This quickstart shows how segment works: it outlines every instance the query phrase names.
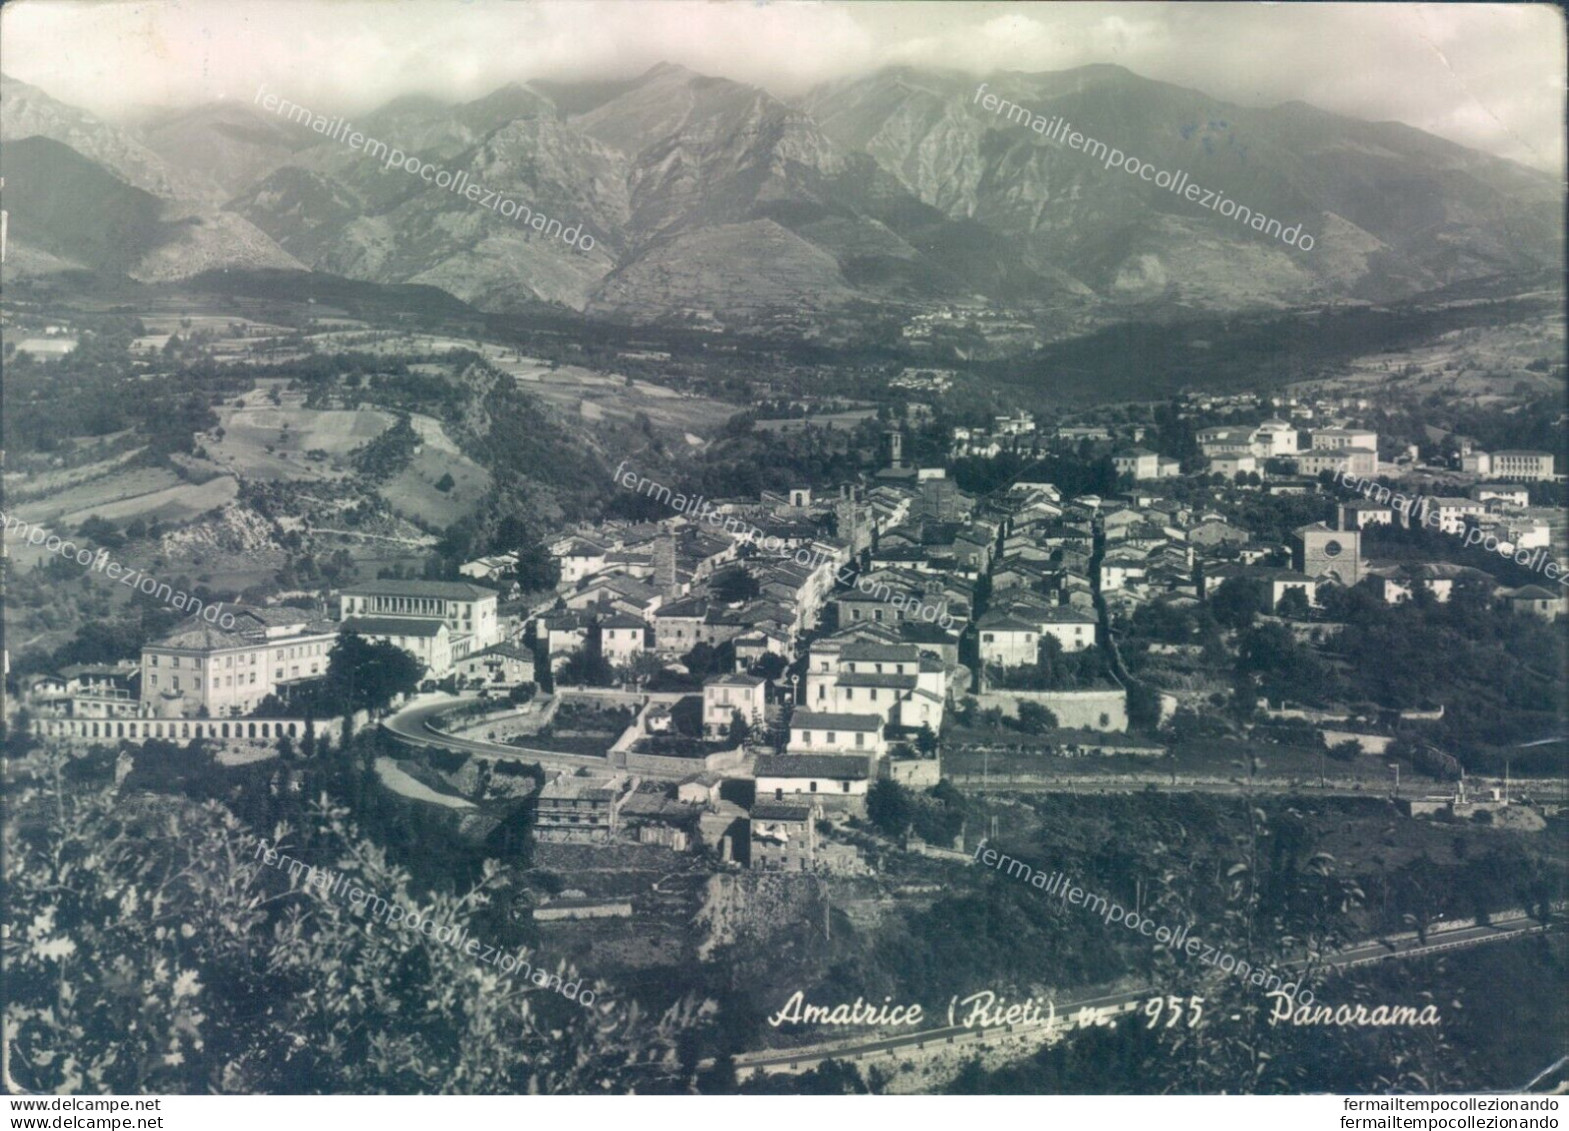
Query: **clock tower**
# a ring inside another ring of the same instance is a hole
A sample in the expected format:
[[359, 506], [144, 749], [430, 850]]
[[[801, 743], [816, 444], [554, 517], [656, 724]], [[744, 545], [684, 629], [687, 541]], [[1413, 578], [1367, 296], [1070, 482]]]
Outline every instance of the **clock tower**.
[[1310, 577], [1330, 576], [1346, 587], [1354, 586], [1361, 580], [1360, 530], [1335, 530], [1320, 522], [1300, 528], [1292, 533], [1293, 569]]

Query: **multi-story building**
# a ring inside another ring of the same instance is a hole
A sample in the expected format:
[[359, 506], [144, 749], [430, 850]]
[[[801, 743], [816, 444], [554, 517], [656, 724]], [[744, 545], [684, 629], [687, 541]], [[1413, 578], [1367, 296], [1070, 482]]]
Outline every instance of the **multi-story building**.
[[1085, 650], [1095, 645], [1098, 620], [1093, 612], [1070, 606], [1064, 606], [1043, 611], [1036, 622], [1043, 636], [1050, 636], [1056, 639], [1064, 652], [1071, 653]]
[[[1485, 504], [1469, 498], [1454, 496], [1437, 496], [1424, 499], [1423, 523], [1427, 525], [1434, 525], [1442, 532], [1454, 535], [1464, 534], [1467, 519], [1486, 514]], [[1428, 514], [1437, 516], [1432, 521], [1426, 519]]]
[[1297, 472], [1302, 475], [1315, 476], [1327, 471], [1336, 474], [1352, 474], [1353, 455], [1345, 449], [1337, 448], [1321, 448], [1300, 453], [1295, 458]]
[[915, 728], [925, 725], [940, 729], [947, 692], [947, 668], [937, 656], [922, 651], [922, 645], [831, 638], [814, 642], [808, 661], [805, 690], [807, 707], [812, 711], [875, 716], [885, 723]]
[[626, 666], [645, 650], [647, 626], [642, 619], [626, 614], [614, 614], [600, 619], [598, 626], [600, 636], [601, 654], [606, 661], [615, 666]]
[[800, 872], [813, 870], [816, 859], [816, 827], [811, 805], [764, 801], [753, 805], [750, 815], [750, 867], [755, 870]]
[[507, 690], [525, 683], [536, 682], [535, 661], [532, 652], [518, 644], [502, 643], [469, 655], [454, 665], [458, 680], [493, 690]]
[[1311, 430], [1311, 449], [1316, 450], [1331, 450], [1349, 448], [1361, 448], [1377, 453], [1378, 433], [1372, 430], [1345, 428], [1325, 428]]
[[1250, 453], [1235, 453], [1211, 456], [1208, 463], [1209, 474], [1219, 474], [1229, 479], [1234, 478], [1238, 475], [1258, 471], [1257, 457]]
[[539, 793], [534, 833], [539, 841], [551, 843], [608, 843], [613, 839], [619, 826], [620, 809], [627, 795], [627, 780], [622, 776], [573, 776], [561, 775], [545, 785]]
[[1251, 441], [1253, 454], [1259, 458], [1273, 458], [1291, 456], [1298, 454], [1298, 432], [1295, 426], [1286, 421], [1272, 419], [1264, 421], [1254, 432]]
[[1370, 500], [1356, 500], [1339, 505], [1339, 527], [1345, 530], [1362, 530], [1374, 525], [1393, 526], [1395, 518], [1395, 511], [1392, 504]]
[[1013, 667], [1034, 664], [1038, 661], [1040, 630], [1039, 626], [1003, 610], [992, 610], [981, 617], [977, 625], [979, 633], [979, 657], [983, 666]]
[[728, 735], [736, 711], [749, 725], [756, 726], [764, 722], [766, 715], [766, 691], [767, 681], [760, 677], [741, 674], [729, 674], [707, 678], [703, 687], [703, 727], [705, 736], [715, 740]]
[[290, 607], [258, 608], [233, 606], [234, 625], [226, 630], [193, 616], [169, 635], [142, 648], [141, 700], [161, 715], [227, 717], [249, 714], [267, 695], [286, 692], [288, 684], [323, 676], [327, 669], [329, 654], [338, 637], [337, 627], [311, 611]]
[[451, 634], [446, 624], [441, 620], [404, 617], [348, 617], [340, 623], [340, 632], [356, 634], [372, 642], [392, 644], [409, 653], [425, 667], [421, 679], [443, 679], [451, 672], [453, 665]]
[[497, 611], [497, 591], [473, 583], [417, 580], [376, 580], [343, 589], [339, 596], [339, 618], [363, 617], [442, 621], [448, 629], [452, 658], [459, 659], [500, 642], [502, 637]]
[[1524, 450], [1506, 450], [1491, 453], [1490, 467], [1484, 474], [1490, 479], [1524, 481], [1548, 481], [1554, 478], [1554, 455], [1550, 453]]
[[1159, 472], [1159, 456], [1155, 452], [1140, 448], [1134, 448], [1120, 452], [1113, 456], [1114, 469], [1118, 475], [1129, 475], [1136, 480], [1157, 479]]

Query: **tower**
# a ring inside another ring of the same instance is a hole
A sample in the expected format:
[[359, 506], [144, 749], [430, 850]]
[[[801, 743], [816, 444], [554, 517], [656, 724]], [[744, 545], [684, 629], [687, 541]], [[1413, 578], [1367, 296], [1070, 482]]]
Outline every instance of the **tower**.
[[652, 548], [653, 582], [668, 601], [678, 596], [676, 541], [674, 532], [666, 530], [656, 538]]
[[896, 429], [889, 429], [885, 434], [887, 440], [889, 456], [889, 466], [893, 468], [902, 468], [902, 433]]

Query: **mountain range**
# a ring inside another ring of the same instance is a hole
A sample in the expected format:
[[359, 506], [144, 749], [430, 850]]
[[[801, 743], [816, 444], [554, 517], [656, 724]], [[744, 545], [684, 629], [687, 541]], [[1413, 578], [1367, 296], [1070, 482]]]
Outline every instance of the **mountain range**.
[[1109, 66], [990, 76], [985, 91], [1073, 129], [1313, 235], [1314, 247], [1304, 251], [1049, 139], [984, 104], [974, 77], [902, 67], [828, 85], [788, 103], [758, 88], [663, 63], [633, 80], [510, 85], [467, 104], [404, 96], [352, 122], [354, 129], [594, 237], [585, 251], [250, 102], [224, 102], [151, 117], [133, 129], [117, 127], [0, 75], [0, 111], [13, 268], [23, 273], [78, 268], [161, 281], [221, 268], [308, 268], [372, 282], [433, 285], [488, 311], [555, 305], [622, 321], [714, 322], [982, 303], [1036, 312], [1231, 311], [1398, 298], [1469, 280], [1530, 273], [1562, 263], [1562, 188], [1548, 175], [1396, 123], [1359, 121], [1298, 103], [1250, 110]]

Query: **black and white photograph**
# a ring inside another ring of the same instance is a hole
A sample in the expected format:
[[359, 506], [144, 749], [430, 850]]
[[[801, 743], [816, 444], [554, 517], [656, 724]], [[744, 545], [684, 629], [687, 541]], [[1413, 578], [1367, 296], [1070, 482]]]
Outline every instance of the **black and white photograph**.
[[[942, 1119], [1159, 1120], [1220, 1128], [1555, 1128], [1569, 1080], [1569, 390], [1565, 335], [1566, 10], [1557, 4], [661, 0], [15, 0], [0, 7], [0, 508], [3, 1069], [7, 1130], [147, 1131], [528, 1119], [529, 1105], [615, 1127], [626, 1096], [945, 1096]], [[860, 1128], [868, 1109], [817, 1098], [809, 1117]], [[922, 1131], [940, 1114], [898, 1101]]]

